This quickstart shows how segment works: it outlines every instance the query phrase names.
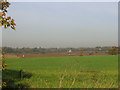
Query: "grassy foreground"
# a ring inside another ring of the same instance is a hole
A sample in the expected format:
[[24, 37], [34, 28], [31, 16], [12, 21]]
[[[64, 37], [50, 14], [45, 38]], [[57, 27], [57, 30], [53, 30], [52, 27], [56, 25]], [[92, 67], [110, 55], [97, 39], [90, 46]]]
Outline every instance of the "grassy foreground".
[[[3, 73], [3, 81], [6, 81], [7, 83], [7, 87], [20, 87], [39, 88], [118, 88], [118, 56], [71, 56], [69, 57], [47, 57], [33, 58], [29, 58], [11, 59], [7, 59], [6, 62], [8, 64], [7, 69], [9, 69], [4, 72]], [[19, 72], [21, 68], [24, 72], [23, 74], [23, 78], [21, 81], [20, 77]]]

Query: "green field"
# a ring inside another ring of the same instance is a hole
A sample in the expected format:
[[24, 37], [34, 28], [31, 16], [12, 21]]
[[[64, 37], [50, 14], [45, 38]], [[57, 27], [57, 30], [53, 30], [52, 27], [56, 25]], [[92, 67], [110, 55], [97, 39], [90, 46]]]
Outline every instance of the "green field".
[[[7, 65], [8, 63], [7, 70], [3, 72], [3, 81], [6, 81], [7, 83], [7, 87], [21, 87], [40, 88], [118, 88], [118, 56], [110, 55], [112, 56], [78, 56], [60, 57], [48, 57], [30, 58], [11, 59], [7, 59], [6, 61]], [[19, 72], [21, 68], [24, 72], [23, 73], [23, 78], [21, 81]]]

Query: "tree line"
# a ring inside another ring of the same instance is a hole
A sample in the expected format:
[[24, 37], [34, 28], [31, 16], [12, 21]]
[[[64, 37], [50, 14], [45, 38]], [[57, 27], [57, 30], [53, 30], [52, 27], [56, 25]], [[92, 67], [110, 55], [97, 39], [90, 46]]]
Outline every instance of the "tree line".
[[70, 50], [72, 50], [72, 52], [80, 52], [81, 50], [82, 49], [84, 51], [93, 51], [97, 52], [101, 51], [108, 52], [108, 54], [113, 55], [119, 54], [118, 53], [118, 47], [114, 46], [115, 47], [101, 47], [89, 48], [40, 48], [42, 47], [36, 48], [38, 47], [32, 48], [28, 48], [22, 47], [24, 48], [19, 48], [5, 47], [2, 48], [2, 51], [6, 53], [12, 54], [16, 54], [31, 53], [39, 53], [43, 54], [48, 53], [65, 53]]

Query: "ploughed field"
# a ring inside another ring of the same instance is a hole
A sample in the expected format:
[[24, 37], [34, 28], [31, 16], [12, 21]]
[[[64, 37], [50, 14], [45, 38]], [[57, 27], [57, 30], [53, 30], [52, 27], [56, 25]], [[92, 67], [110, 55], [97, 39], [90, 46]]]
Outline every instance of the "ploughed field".
[[[6, 81], [7, 83], [7, 87], [13, 87], [40, 88], [118, 88], [118, 56], [116, 55], [110, 55], [106, 56], [76, 56], [56, 57], [44, 57], [24, 58], [20, 58], [10, 59], [6, 59], [6, 64], [8, 64], [7, 69], [7, 70], [3, 72], [3, 82]], [[20, 70], [22, 69], [23, 70], [22, 74], [20, 74]]]

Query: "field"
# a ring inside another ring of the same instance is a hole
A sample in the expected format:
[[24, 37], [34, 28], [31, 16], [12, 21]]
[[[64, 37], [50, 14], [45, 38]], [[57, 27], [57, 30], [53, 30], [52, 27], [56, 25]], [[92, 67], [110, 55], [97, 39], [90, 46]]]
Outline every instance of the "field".
[[[55, 57], [42, 57], [22, 58], [17, 58], [11, 59], [13, 58], [6, 59], [6, 63], [8, 64], [7, 69], [7, 70], [3, 72], [3, 81], [6, 81], [7, 83], [7, 87], [15, 87], [41, 88], [118, 88], [118, 56], [116, 55], [105, 55], [103, 56], [75, 56]], [[20, 70], [23, 69], [22, 78], [20, 78]]]

